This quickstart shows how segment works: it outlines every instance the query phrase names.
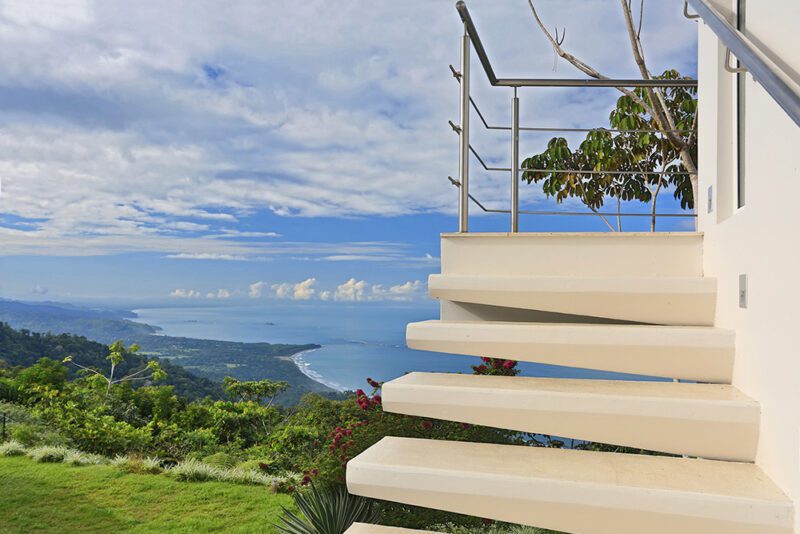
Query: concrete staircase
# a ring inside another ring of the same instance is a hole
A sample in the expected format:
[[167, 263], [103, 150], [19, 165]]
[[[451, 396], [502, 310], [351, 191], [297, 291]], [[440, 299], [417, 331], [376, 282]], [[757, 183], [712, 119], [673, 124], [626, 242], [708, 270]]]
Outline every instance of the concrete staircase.
[[557, 379], [413, 373], [383, 385], [385, 411], [645, 449], [679, 456], [659, 456], [395, 438], [386, 438], [348, 463], [348, 488], [355, 494], [573, 533], [715, 533], [790, 534], [793, 526], [793, 505], [754, 463], [759, 429], [759, 404], [731, 386], [735, 333], [713, 327], [716, 299], [716, 281], [703, 277], [701, 234], [603, 234], [455, 234], [442, 237], [442, 274], [430, 277], [429, 292], [442, 302], [440, 320], [408, 325], [407, 337], [410, 348], [518, 360], [701, 382]]

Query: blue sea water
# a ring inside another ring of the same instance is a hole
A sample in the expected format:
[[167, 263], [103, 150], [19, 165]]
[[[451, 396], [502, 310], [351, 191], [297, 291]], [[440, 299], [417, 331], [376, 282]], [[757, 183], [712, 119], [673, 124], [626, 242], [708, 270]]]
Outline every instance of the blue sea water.
[[[161, 327], [165, 335], [230, 341], [305, 344], [320, 344], [322, 348], [296, 355], [294, 361], [306, 375], [331, 387], [341, 390], [364, 388], [366, 377], [381, 381], [393, 379], [411, 371], [471, 373], [470, 365], [481, 363], [477, 357], [426, 352], [408, 349], [405, 344], [405, 327], [407, 323], [438, 318], [438, 307], [434, 304], [397, 305], [384, 303], [288, 303], [276, 301], [252, 306], [180, 307], [147, 308], [135, 310], [138, 315], [137, 321]], [[570, 378], [633, 378], [637, 377], [588, 370], [529, 363], [522, 363], [522, 375]]]

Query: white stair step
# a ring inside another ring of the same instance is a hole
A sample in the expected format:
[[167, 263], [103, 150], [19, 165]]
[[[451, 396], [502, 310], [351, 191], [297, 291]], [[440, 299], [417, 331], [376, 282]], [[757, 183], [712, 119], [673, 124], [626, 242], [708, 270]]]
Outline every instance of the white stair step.
[[716, 280], [712, 278], [694, 277], [565, 277], [431, 275], [429, 279], [429, 293], [431, 297], [451, 301], [482, 304], [505, 307], [536, 310], [654, 324], [677, 325], [713, 325], [716, 300]]
[[734, 355], [734, 332], [717, 328], [635, 325], [611, 325], [560, 323], [518, 323], [471, 321], [434, 321], [410, 323], [407, 327], [407, 343], [410, 348], [421, 350], [509, 359], [599, 370], [709, 382], [729, 383], [731, 379]]
[[344, 534], [415, 534], [433, 534], [432, 531], [411, 529], [396, 527], [391, 527], [373, 524], [358, 523], [354, 523], [351, 527], [346, 530]]
[[442, 274], [480, 275], [490, 273], [497, 276], [642, 276], [703, 276], [702, 255], [703, 234], [688, 232], [671, 233], [667, 232], [652, 233], [648, 232], [525, 233], [465, 233], [445, 234], [441, 236]]
[[411, 373], [383, 385], [383, 408], [390, 412], [632, 447], [676, 454], [735, 461], [754, 461], [757, 443], [760, 410], [757, 403], [729, 385], [541, 378], [466, 375], [439, 373]]
[[791, 534], [793, 530], [793, 507], [791, 502], [764, 474], [755, 464], [652, 456], [387, 437], [349, 462], [347, 470], [348, 489], [352, 494], [580, 534]]

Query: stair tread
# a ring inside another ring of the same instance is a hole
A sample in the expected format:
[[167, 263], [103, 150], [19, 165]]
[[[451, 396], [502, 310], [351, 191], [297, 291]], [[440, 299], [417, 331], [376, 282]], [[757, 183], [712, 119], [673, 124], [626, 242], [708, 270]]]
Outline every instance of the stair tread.
[[663, 382], [470, 375], [414, 372], [383, 385], [383, 402], [385, 411], [403, 414], [631, 447], [676, 454], [736, 461], [753, 461], [757, 447], [760, 405], [730, 385]]
[[562, 290], [563, 286], [573, 287], [577, 291], [582, 291], [596, 287], [612, 289], [616, 291], [627, 292], [667, 292], [676, 289], [692, 289], [704, 291], [714, 291], [716, 287], [716, 279], [711, 277], [691, 276], [602, 276], [594, 277], [582, 275], [565, 276], [506, 275], [438, 274], [430, 274], [429, 279], [439, 281], [448, 280], [491, 284], [510, 285], [518, 288], [520, 284], [543, 290]]
[[574, 396], [615, 397], [684, 401], [684, 400], [725, 403], [758, 408], [758, 403], [731, 385], [648, 381], [579, 379], [468, 375], [448, 373], [434, 373], [412, 372], [387, 383], [396, 385], [477, 390], [495, 390], [499, 393], [510, 392], [525, 394], [538, 394], [542, 393]]
[[349, 491], [356, 494], [555, 529], [585, 532], [612, 532], [607, 521], [613, 517], [615, 532], [640, 532], [644, 524], [651, 533], [673, 532], [694, 533], [706, 532], [789, 533], [792, 527], [792, 503], [755, 464], [669, 457], [405, 438], [387, 437], [349, 462], [347, 474]]
[[704, 494], [789, 504], [789, 499], [755, 464], [683, 458], [534, 447], [406, 438], [386, 437], [351, 461], [360, 464], [376, 464], [407, 469], [423, 469], [433, 471], [451, 471], [474, 475], [515, 479], [544, 479], [591, 483], [612, 486]]
[[[678, 341], [695, 344], [702, 343], [728, 346], [733, 344], [734, 331], [713, 326], [628, 324], [563, 323], [551, 322], [474, 321], [464, 320], [446, 320], [432, 319], [408, 324], [420, 327], [433, 328], [468, 327], [477, 331], [529, 334], [545, 332], [556, 334], [561, 332], [566, 341], [577, 341], [574, 337], [575, 333], [587, 336], [607, 334], [611, 336], [608, 340], [619, 343], [644, 340], [649, 344], [655, 343], [673, 345]], [[597, 343], [594, 338], [590, 343]]]
[[592, 277], [583, 275], [563, 276], [500, 275], [496, 276], [455, 274], [434, 274], [429, 277], [428, 289], [431, 297], [450, 301], [489, 305], [515, 309], [524, 309], [652, 324], [691, 325], [713, 325], [716, 300], [716, 279], [697, 276], [648, 276]]
[[407, 344], [413, 349], [450, 353], [506, 358], [524, 361], [635, 374], [711, 382], [730, 382], [733, 365], [735, 338], [733, 331], [707, 326], [674, 326], [623, 324], [600, 324], [432, 320], [408, 324], [407, 329]]

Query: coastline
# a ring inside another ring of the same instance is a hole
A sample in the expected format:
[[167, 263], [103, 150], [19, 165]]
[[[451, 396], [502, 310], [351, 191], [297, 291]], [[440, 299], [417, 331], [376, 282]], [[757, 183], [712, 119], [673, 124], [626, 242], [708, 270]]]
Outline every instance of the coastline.
[[321, 347], [313, 349], [301, 351], [292, 355], [290, 358], [300, 372], [308, 378], [327, 387], [339, 392], [344, 392], [349, 389], [335, 382], [326, 381], [322, 375], [310, 368], [310, 363], [304, 359], [304, 355], [323, 349], [322, 345]]

